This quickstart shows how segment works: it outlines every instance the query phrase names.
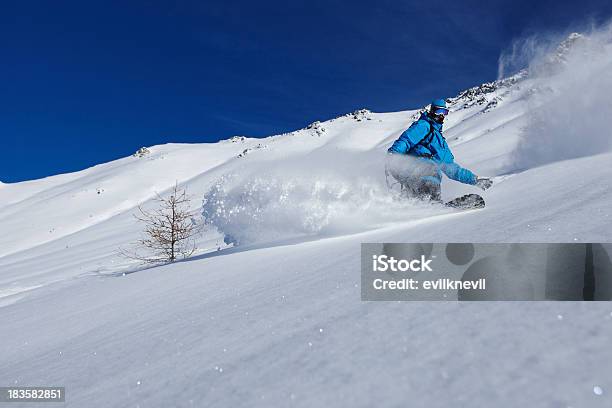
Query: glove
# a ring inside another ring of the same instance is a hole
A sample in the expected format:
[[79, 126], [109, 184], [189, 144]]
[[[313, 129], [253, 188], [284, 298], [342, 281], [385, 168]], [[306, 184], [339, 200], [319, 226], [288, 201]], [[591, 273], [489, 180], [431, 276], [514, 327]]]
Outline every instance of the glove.
[[489, 188], [493, 185], [493, 181], [491, 179], [485, 178], [477, 178], [476, 184], [475, 185], [483, 190], [483, 191], [488, 189]]

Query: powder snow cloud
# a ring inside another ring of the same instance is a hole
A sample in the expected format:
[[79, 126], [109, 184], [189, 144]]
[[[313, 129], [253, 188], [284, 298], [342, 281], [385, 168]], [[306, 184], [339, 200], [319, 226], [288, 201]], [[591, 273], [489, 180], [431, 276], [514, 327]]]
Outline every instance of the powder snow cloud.
[[612, 147], [612, 130], [610, 130], [610, 119], [612, 115], [612, 104], [609, 99], [612, 92], [612, 24], [608, 23], [582, 34], [573, 33], [555, 49], [550, 47], [555, 41], [532, 37], [514, 45], [510, 51], [500, 57], [499, 70], [501, 76], [511, 67], [528, 60], [528, 71], [535, 85], [527, 101], [529, 108], [527, 126], [523, 129], [518, 146], [513, 156], [513, 164], [516, 169], [524, 169], [556, 161], [586, 156], [610, 151]]

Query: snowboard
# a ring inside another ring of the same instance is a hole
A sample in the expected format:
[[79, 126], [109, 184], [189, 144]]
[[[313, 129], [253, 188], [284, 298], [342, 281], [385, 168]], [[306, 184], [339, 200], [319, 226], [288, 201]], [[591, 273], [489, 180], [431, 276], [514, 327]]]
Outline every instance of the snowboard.
[[446, 207], [469, 210], [470, 209], [479, 209], [485, 207], [485, 201], [483, 197], [477, 194], [468, 194], [463, 196], [459, 197], [445, 203]]

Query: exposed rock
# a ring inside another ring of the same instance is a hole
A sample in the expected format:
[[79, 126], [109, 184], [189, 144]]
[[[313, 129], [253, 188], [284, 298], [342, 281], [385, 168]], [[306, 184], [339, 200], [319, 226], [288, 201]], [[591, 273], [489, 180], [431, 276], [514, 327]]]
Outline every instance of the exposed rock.
[[371, 111], [370, 110], [363, 108], [365, 109], [360, 109], [353, 112], [347, 115], [357, 121], [367, 120], [371, 120], [370, 115], [371, 115]]
[[132, 156], [134, 157], [141, 158], [151, 154], [149, 153], [151, 153], [149, 149], [145, 147], [142, 147], [136, 151]]
[[245, 136], [234, 136], [228, 139], [228, 141], [232, 143], [236, 143], [243, 142], [247, 139], [246, 138]]
[[267, 145], [264, 145], [260, 143], [258, 143], [258, 144], [250, 148], [244, 149], [241, 153], [236, 156], [239, 158], [243, 158], [247, 156], [250, 153], [255, 150], [266, 148], [267, 148]]
[[322, 125], [320, 121], [315, 121], [307, 126], [306, 129], [311, 131], [312, 135], [320, 136], [325, 133], [326, 130]]

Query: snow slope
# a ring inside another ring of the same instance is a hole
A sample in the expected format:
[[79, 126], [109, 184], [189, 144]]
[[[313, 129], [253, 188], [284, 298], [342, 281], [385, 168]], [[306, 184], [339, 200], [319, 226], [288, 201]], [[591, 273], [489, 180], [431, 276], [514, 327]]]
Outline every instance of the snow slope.
[[[418, 111], [383, 113], [360, 111], [287, 134], [261, 139], [235, 138], [214, 144], [154, 146], [142, 157], [129, 157], [75, 173], [0, 187], [0, 311], [4, 319], [0, 331], [0, 385], [66, 385], [68, 407], [137, 406], [423, 406], [610, 407], [612, 311], [610, 304], [530, 303], [455, 304], [361, 302], [359, 286], [360, 242], [611, 242], [612, 234], [611, 200], [612, 154], [606, 150], [539, 162], [535, 156], [528, 167], [518, 167], [515, 153], [533, 125], [533, 92], [543, 84], [525, 71], [511, 78], [473, 88], [451, 99], [452, 113], [444, 131], [458, 162], [480, 175], [495, 177], [496, 185], [484, 194], [488, 208], [475, 212], [457, 212], [422, 203], [396, 200], [386, 189], [382, 162], [389, 144], [418, 116]], [[178, 183], [186, 187], [208, 220], [199, 239], [200, 252], [190, 260], [147, 270], [118, 255], [117, 250], [138, 238], [141, 228], [132, 216], [138, 204], [151, 205], [152, 198]], [[447, 199], [476, 189], [445, 180], [443, 193]], [[595, 385], [605, 390], [601, 396], [592, 392]], [[224, 239], [239, 243], [237, 247], [226, 246]]]

